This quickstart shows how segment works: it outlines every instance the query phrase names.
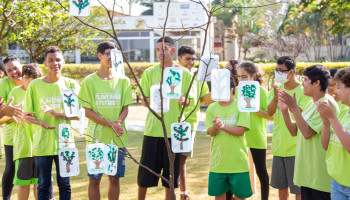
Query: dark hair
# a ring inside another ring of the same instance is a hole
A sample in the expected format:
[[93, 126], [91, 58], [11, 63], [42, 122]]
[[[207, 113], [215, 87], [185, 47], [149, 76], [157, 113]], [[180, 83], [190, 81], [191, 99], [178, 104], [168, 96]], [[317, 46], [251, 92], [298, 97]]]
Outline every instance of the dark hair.
[[20, 62], [20, 59], [14, 55], [11, 55], [7, 57], [3, 60], [4, 65], [11, 61], [16, 61]]
[[320, 65], [314, 65], [309, 67], [308, 67], [304, 70], [303, 75], [308, 77], [311, 81], [311, 83], [315, 83], [316, 81], [320, 81], [321, 90], [322, 92], [326, 92], [327, 87], [328, 87], [330, 76], [329, 70], [324, 66]]
[[231, 71], [230, 69], [231, 75], [231, 76], [234, 80], [236, 85], [238, 85], [238, 79], [237, 68], [240, 63], [240, 61], [238, 60], [230, 60], [227, 62], [229, 62], [231, 66]]
[[190, 46], [188, 45], [185, 45], [181, 46], [178, 50], [178, 56], [180, 57], [186, 54], [194, 55], [195, 54], [195, 50]]
[[254, 80], [259, 82], [259, 84], [263, 84], [263, 76], [261, 72], [260, 73], [260, 68], [256, 66], [253, 62], [249, 61], [245, 61], [241, 62], [238, 66], [238, 68], [242, 68], [251, 75], [254, 74], [256, 74], [255, 78], [254, 79]]
[[101, 42], [98, 46], [97, 49], [97, 53], [103, 53], [101, 54], [105, 53], [105, 50], [108, 49], [113, 49], [117, 48], [115, 44], [113, 42], [109, 41], [103, 41], [105, 42]]
[[[174, 42], [172, 38], [168, 36], [165, 36], [164, 39], [164, 43], [167, 43], [171, 45], [172, 46], [174, 46]], [[158, 42], [157, 43], [163, 42], [163, 37], [162, 37], [156, 41]]]
[[346, 67], [346, 68], [339, 69], [335, 75], [335, 80], [340, 81], [344, 84], [347, 88], [350, 87], [350, 67]]
[[233, 88], [233, 95], [235, 95], [235, 91], [236, 85], [235, 81], [231, 76], [230, 79], [230, 89]]
[[288, 56], [283, 56], [279, 58], [278, 57], [277, 64], [281, 65], [284, 64], [286, 65], [284, 66], [286, 66], [288, 70], [292, 70], [296, 71], [296, 64], [294, 60], [290, 57]]
[[31, 64], [27, 64], [23, 66], [22, 71], [22, 76], [26, 75], [27, 76], [34, 79], [41, 77], [43, 75], [42, 70], [37, 63], [29, 63]]
[[0, 60], [0, 70], [4, 72], [5, 75], [7, 75], [6, 72], [4, 65], [5, 64], [1, 61], [3, 60]]
[[338, 70], [337, 68], [331, 68], [333, 69], [329, 69], [330, 75], [333, 79], [335, 75]]
[[47, 56], [49, 53], [56, 53], [57, 52], [63, 55], [62, 50], [57, 46], [50, 46], [46, 48], [45, 53], [45, 61]]

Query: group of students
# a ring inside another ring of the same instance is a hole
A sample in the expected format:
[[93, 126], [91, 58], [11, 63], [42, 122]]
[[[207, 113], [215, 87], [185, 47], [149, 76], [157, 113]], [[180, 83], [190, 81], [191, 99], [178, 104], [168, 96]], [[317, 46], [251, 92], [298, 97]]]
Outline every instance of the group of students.
[[[263, 86], [263, 76], [258, 66], [251, 62], [231, 60], [226, 67], [231, 71], [230, 92], [230, 100], [226, 102], [213, 102], [206, 82], [199, 81], [194, 77], [192, 87], [190, 85], [194, 72], [195, 52], [192, 47], [185, 45], [178, 49], [178, 65], [172, 60], [176, 50], [173, 40], [167, 36], [157, 40], [156, 51], [160, 63], [145, 70], [142, 75], [137, 93], [144, 95], [142, 105], [149, 106], [152, 86], [161, 82], [162, 69], [169, 67], [183, 67], [181, 93], [185, 94], [190, 90], [187, 100], [182, 96], [178, 99], [170, 99], [169, 111], [164, 113], [164, 121], [169, 141], [171, 137], [170, 124], [177, 122], [184, 105], [186, 121], [191, 123], [192, 138], [195, 137], [198, 120], [199, 104], [208, 104], [205, 121], [208, 133], [211, 137], [211, 153], [208, 194], [218, 200], [225, 199], [245, 199], [253, 195], [249, 175], [248, 147], [252, 156], [261, 187], [261, 200], [269, 199], [269, 184], [279, 190], [279, 199], [288, 199], [289, 193], [296, 194], [296, 199], [350, 199], [350, 174], [346, 171], [350, 164], [350, 126], [349, 122], [350, 88], [350, 67], [339, 69], [336, 73], [318, 65], [307, 67], [303, 73], [303, 83], [298, 82], [295, 61], [289, 57], [278, 58], [274, 76], [281, 84], [269, 92]], [[22, 67], [19, 59], [12, 55], [3, 60], [7, 77], [1, 80], [0, 89], [0, 113], [1, 123], [5, 123], [2, 133], [6, 157], [6, 166], [2, 181], [3, 199], [10, 199], [13, 185], [18, 185], [18, 199], [29, 199], [30, 185], [34, 185], [34, 194], [37, 199], [52, 199], [52, 162], [56, 164], [56, 174], [60, 199], [72, 199], [69, 178], [60, 176], [58, 161], [59, 140], [58, 133], [58, 125], [76, 119], [67, 117], [64, 112], [61, 96], [62, 89], [74, 89], [79, 98], [89, 120], [86, 133], [101, 142], [107, 144], [112, 140], [116, 141], [119, 148], [117, 173], [113, 176], [109, 175], [108, 199], [119, 199], [120, 189], [120, 178], [125, 176], [125, 154], [128, 138], [124, 121], [128, 114], [128, 105], [133, 103], [130, 81], [127, 77], [114, 76], [111, 60], [111, 50], [117, 48], [113, 42], [101, 42], [96, 51], [101, 63], [98, 71], [84, 78], [81, 86], [75, 81], [61, 75], [64, 62], [62, 51], [56, 46], [48, 47], [45, 52], [44, 64], [47, 69], [47, 75], [43, 77], [40, 67], [36, 64], [28, 64]], [[170, 169], [162, 123], [149, 111], [146, 121], [140, 163], [166, 178], [170, 177]], [[236, 89], [238, 81], [255, 80], [260, 83], [260, 110], [255, 113], [239, 112]], [[193, 151], [185, 154], [174, 154], [174, 188], [180, 187], [180, 200], [190, 200], [186, 185], [186, 159], [193, 156]], [[146, 199], [147, 189], [158, 185], [159, 178], [140, 165], [137, 179], [139, 200]], [[267, 120], [273, 120], [274, 124], [271, 148], [273, 153], [271, 184], [266, 168], [267, 137], [266, 132]], [[89, 199], [100, 199], [100, 183], [103, 174], [88, 174], [89, 180], [88, 193]], [[165, 188], [165, 199], [172, 199], [168, 183], [162, 179], [162, 184]], [[86, 136], [87, 144], [91, 139]]]

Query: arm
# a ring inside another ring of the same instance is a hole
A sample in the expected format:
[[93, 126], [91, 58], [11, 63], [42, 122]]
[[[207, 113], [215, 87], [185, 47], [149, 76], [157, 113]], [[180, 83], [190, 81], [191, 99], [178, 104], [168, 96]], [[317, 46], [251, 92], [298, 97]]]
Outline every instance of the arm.
[[268, 111], [265, 111], [260, 109], [258, 112], [255, 113], [261, 117], [265, 118], [269, 120], [273, 120], [274, 119], [273, 115], [270, 115]]
[[208, 131], [209, 135], [213, 137], [213, 136], [217, 136], [215, 135], [217, 134], [219, 130], [217, 129], [213, 126], [209, 128], [208, 127]]
[[118, 120], [122, 122], [125, 121], [126, 118], [128, 114], [128, 104], [127, 106], [123, 106], [122, 110], [119, 116]]
[[[145, 100], [146, 99], [142, 98], [142, 106], [147, 107], [146, 105]], [[148, 103], [149, 106], [150, 104], [150, 98], [148, 97], [147, 96], [146, 100]]]
[[200, 98], [200, 104], [202, 105], [206, 104], [209, 105], [214, 102], [211, 97], [211, 93], [210, 92], [204, 95], [204, 96]]
[[46, 112], [52, 115], [53, 117], [58, 118], [64, 119], [67, 120], [79, 120], [79, 117], [68, 117], [64, 114], [66, 113], [62, 113], [54, 111], [52, 108], [45, 105], [43, 110], [41, 111], [44, 113]]
[[328, 148], [328, 146], [330, 138], [330, 125], [328, 122], [327, 124], [323, 123], [321, 135], [321, 140], [322, 146], [326, 151]]
[[336, 117], [334, 118], [329, 119], [331, 124], [339, 139], [341, 143], [350, 155], [350, 135], [344, 131], [344, 129], [337, 118]]
[[274, 116], [275, 113], [277, 108], [278, 102], [278, 94], [279, 90], [277, 86], [273, 86], [274, 92], [274, 96], [272, 100], [268, 106], [267, 109], [267, 111], [270, 116]]
[[286, 110], [282, 110], [283, 119], [284, 119], [286, 126], [287, 127], [289, 131], [292, 136], [297, 136], [297, 127], [296, 123], [292, 121], [289, 110], [288, 109]]

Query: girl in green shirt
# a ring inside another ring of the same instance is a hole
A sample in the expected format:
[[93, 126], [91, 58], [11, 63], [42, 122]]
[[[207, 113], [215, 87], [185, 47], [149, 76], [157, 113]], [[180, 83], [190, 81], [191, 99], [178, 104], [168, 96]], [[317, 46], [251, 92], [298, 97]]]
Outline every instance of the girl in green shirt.
[[339, 200], [346, 199], [350, 199], [350, 175], [349, 171], [350, 161], [350, 112], [349, 108], [350, 104], [350, 67], [339, 69], [334, 78], [337, 86], [336, 93], [342, 104], [346, 106], [337, 117], [332, 104], [327, 104], [327, 102], [317, 101], [317, 109], [319, 112], [323, 123], [321, 139], [323, 148], [327, 151], [326, 156], [327, 171], [332, 178], [331, 189], [331, 198]]
[[267, 111], [267, 105], [268, 107], [267, 99], [268, 93], [266, 89], [262, 86], [263, 80], [260, 70], [253, 62], [249, 61], [244, 61], [238, 65], [237, 72], [238, 77], [238, 81], [245, 81], [252, 80], [260, 82], [260, 110], [255, 113], [250, 113], [250, 119], [251, 125], [249, 130], [245, 132], [245, 136], [247, 141], [247, 145], [250, 149], [256, 169], [257, 174], [259, 178], [261, 187], [261, 200], [267, 200], [269, 196], [269, 176], [267, 172], [266, 165], [266, 158], [267, 138], [266, 134], [267, 126], [267, 119], [272, 119], [272, 116], [269, 115]]

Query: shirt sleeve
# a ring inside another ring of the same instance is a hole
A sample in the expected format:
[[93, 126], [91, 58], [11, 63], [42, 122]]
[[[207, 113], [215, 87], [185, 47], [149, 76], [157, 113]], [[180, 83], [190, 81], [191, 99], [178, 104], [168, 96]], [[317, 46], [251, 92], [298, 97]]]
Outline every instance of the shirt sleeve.
[[78, 98], [79, 96], [79, 104], [82, 104], [83, 107], [92, 109], [92, 106], [88, 103], [91, 103], [93, 99], [92, 98], [90, 89], [91, 89], [88, 82], [88, 79], [84, 79], [82, 83], [82, 85], [79, 91]]
[[[146, 97], [150, 97], [150, 85], [149, 80], [150, 76], [149, 78], [150, 72], [149, 74], [147, 69], [146, 69], [141, 78], [140, 83], [141, 86], [144, 93]], [[138, 87], [136, 90], [137, 93], [142, 94], [141, 91], [142, 90]]]
[[[27, 87], [26, 93], [24, 99], [24, 103], [23, 110], [26, 112], [34, 112], [34, 108], [33, 95], [33, 89], [32, 84], [29, 84], [28, 89]], [[35, 115], [36, 117], [36, 114]]]
[[267, 90], [263, 87], [261, 85], [260, 90], [260, 108], [265, 111], [267, 111], [268, 103], [267, 104], [268, 100], [268, 94]]
[[133, 103], [132, 93], [130, 81], [127, 77], [124, 81], [125, 81], [123, 96], [123, 99], [122, 106], [125, 106], [133, 104], [134, 102]]
[[3, 79], [0, 84], [0, 97], [2, 97], [4, 102], [6, 103], [7, 102], [8, 94], [8, 81], [7, 79]]
[[213, 109], [212, 109], [214, 104], [211, 104], [208, 108], [206, 112], [206, 113], [205, 123], [207, 131], [208, 134], [208, 129], [213, 126], [213, 122], [214, 116]]
[[[248, 112], [238, 112], [238, 114], [236, 126], [245, 127], [246, 129], [247, 132], [250, 128], [250, 113]], [[237, 109], [238, 111], [238, 108]]]

